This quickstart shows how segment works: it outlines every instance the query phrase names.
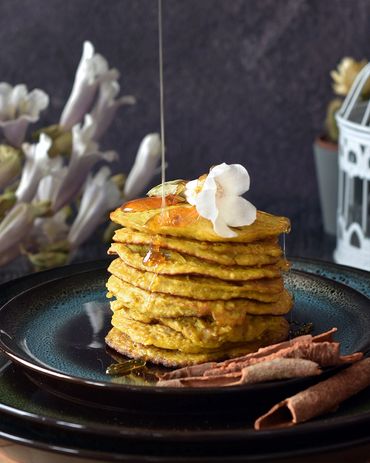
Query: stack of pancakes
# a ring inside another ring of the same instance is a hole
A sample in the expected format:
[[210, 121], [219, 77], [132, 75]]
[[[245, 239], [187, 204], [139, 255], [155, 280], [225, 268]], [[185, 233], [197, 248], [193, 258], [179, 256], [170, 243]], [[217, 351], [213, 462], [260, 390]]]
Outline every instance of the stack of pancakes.
[[113, 327], [106, 337], [107, 344], [121, 354], [168, 366], [182, 366], [234, 357], [254, 351], [259, 347], [284, 340], [288, 334], [288, 323], [284, 317], [292, 307], [292, 298], [284, 287], [282, 273], [287, 267], [278, 239], [279, 235], [290, 230], [289, 219], [258, 212], [256, 221], [251, 225], [234, 229], [238, 236], [234, 238], [223, 238], [214, 233], [211, 222], [198, 215], [194, 207], [184, 202], [162, 208], [150, 198], [135, 201], [111, 213], [111, 220], [124, 227], [116, 231], [109, 253], [119, 256], [109, 266], [110, 277], [107, 283], [108, 297], [114, 297], [111, 306], [113, 312], [112, 323]]

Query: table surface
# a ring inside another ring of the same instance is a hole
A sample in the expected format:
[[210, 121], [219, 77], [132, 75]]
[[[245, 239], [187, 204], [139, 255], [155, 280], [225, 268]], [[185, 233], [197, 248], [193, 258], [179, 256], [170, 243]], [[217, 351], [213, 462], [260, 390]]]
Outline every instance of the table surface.
[[[288, 256], [311, 258], [332, 261], [332, 257], [335, 246], [335, 238], [324, 234], [320, 225], [317, 208], [300, 209], [291, 217], [292, 223], [292, 233], [286, 237], [286, 248]], [[30, 448], [0, 439], [0, 463], [84, 463], [89, 461], [72, 456], [66, 456]], [[278, 459], [279, 463], [290, 463], [297, 462], [302, 463], [315, 462], [336, 463], [341, 461], [366, 462], [370, 463], [370, 443], [343, 450], [325, 453], [321, 455], [284, 459]], [[106, 245], [94, 242], [87, 245], [77, 254], [75, 261], [92, 260], [106, 256]], [[0, 269], [0, 282], [8, 281], [27, 273], [29, 269], [21, 259], [5, 268]]]

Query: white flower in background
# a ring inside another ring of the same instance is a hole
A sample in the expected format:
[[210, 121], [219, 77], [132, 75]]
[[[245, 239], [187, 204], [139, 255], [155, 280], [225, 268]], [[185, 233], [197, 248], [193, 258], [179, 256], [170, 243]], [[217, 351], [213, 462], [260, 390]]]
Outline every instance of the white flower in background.
[[7, 83], [1, 81], [0, 86], [0, 125], [7, 140], [10, 144], [16, 147], [20, 147], [24, 139], [29, 123], [38, 121], [40, 112], [48, 106], [49, 102], [49, 98], [46, 93], [39, 89], [35, 89], [28, 93], [26, 85], [21, 84], [14, 87]]
[[48, 201], [52, 204], [54, 204], [56, 200], [58, 192], [67, 174], [68, 169], [65, 165], [64, 167], [62, 158], [58, 158], [58, 167], [54, 169], [47, 175], [46, 175], [40, 180], [35, 198], [36, 200], [41, 201]]
[[76, 124], [72, 130], [72, 152], [67, 172], [62, 181], [55, 195], [55, 200], [52, 207], [55, 212], [67, 204], [79, 193], [91, 169], [98, 161], [103, 160], [111, 162], [117, 159], [117, 153], [110, 151], [103, 152], [99, 151], [99, 145], [92, 139], [95, 132], [96, 126], [91, 116], [88, 113], [85, 117], [84, 124]]
[[19, 203], [14, 206], [0, 223], [0, 257], [3, 253], [7, 253], [10, 249], [19, 244], [28, 236], [32, 227], [35, 218], [40, 215], [44, 214], [48, 208], [48, 204], [35, 204]]
[[99, 89], [99, 93], [95, 104], [91, 112], [91, 115], [96, 125], [96, 129], [93, 137], [97, 142], [109, 127], [115, 115], [118, 108], [123, 105], [132, 105], [136, 103], [136, 101], [134, 97], [130, 95], [123, 96], [119, 98], [116, 98], [119, 93], [120, 87], [117, 81], [113, 80], [101, 82]]
[[[41, 247], [46, 244], [54, 243], [59, 241], [66, 240], [70, 228], [67, 222], [68, 217], [70, 213], [70, 208], [66, 206], [54, 214], [50, 217], [36, 218], [33, 233], [34, 237]], [[56, 199], [56, 196], [65, 176], [67, 172], [67, 167], [63, 166], [41, 179], [35, 198], [36, 201], [53, 203]]]
[[161, 141], [158, 134], [149, 134], [145, 136], [140, 145], [138, 151], [134, 164], [126, 180], [124, 188], [124, 197], [126, 201], [136, 197], [144, 190], [155, 174], [161, 157]]
[[69, 232], [70, 228], [67, 222], [69, 215], [69, 208], [67, 207], [62, 209], [52, 216], [44, 218], [37, 218], [34, 222], [34, 227], [33, 234], [35, 239], [38, 243], [40, 247], [50, 244], [60, 242], [66, 240]]
[[234, 164], [228, 165], [223, 163], [212, 168], [204, 180], [195, 180], [187, 183], [185, 194], [188, 202], [195, 206], [199, 215], [211, 221], [216, 234], [226, 238], [232, 238], [237, 236], [237, 233], [228, 227], [238, 227], [252, 224], [256, 218], [256, 207], [240, 196], [250, 188], [250, 178], [246, 169], [239, 164]]
[[60, 120], [60, 125], [65, 131], [69, 130], [76, 124], [82, 121], [84, 115], [90, 111], [97, 91], [100, 84], [105, 81], [117, 80], [119, 76], [119, 72], [115, 69], [110, 69], [106, 60], [101, 54], [95, 54], [94, 48], [91, 42], [85, 41], [83, 47], [83, 51], [81, 59], [76, 72], [75, 79], [70, 96], [63, 110]]
[[7, 186], [20, 174], [22, 166], [21, 157], [21, 152], [13, 147], [6, 145], [0, 145], [0, 191]]
[[107, 213], [118, 206], [121, 202], [121, 193], [119, 189], [111, 178], [111, 172], [109, 168], [105, 166], [100, 169], [95, 176], [90, 176], [86, 182], [79, 209], [76, 219], [72, 225], [68, 236], [68, 240], [72, 249], [76, 249], [80, 245], [89, 238], [99, 224], [104, 220]]
[[61, 157], [49, 158], [48, 151], [52, 144], [51, 138], [42, 133], [37, 144], [23, 144], [22, 147], [25, 154], [26, 161], [23, 167], [22, 174], [19, 185], [15, 193], [19, 202], [31, 202], [36, 194], [41, 179], [51, 171], [58, 171], [62, 165], [62, 161]]

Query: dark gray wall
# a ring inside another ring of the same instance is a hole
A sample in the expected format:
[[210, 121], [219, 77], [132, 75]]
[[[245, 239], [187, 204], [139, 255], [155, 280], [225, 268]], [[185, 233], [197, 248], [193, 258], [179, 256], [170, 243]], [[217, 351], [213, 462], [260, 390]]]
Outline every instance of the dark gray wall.
[[[317, 188], [311, 149], [312, 140], [320, 132], [326, 106], [331, 94], [329, 72], [344, 55], [351, 55], [357, 58], [370, 57], [370, 0], [164, 0], [165, 90], [168, 178], [194, 178], [214, 164], [221, 162], [240, 162], [247, 166], [252, 176], [251, 198], [259, 207], [279, 212], [302, 213], [304, 208], [317, 207]], [[121, 71], [122, 92], [137, 95], [138, 105], [122, 111], [104, 140], [105, 147], [119, 150], [123, 168], [127, 169], [132, 161], [139, 142], [144, 134], [159, 129], [156, 0], [0, 0], [0, 79], [14, 83], [25, 82], [30, 88], [41, 87], [52, 96], [52, 107], [43, 121], [51, 124], [55, 121], [69, 93], [83, 40], [90, 39], [111, 64]]]

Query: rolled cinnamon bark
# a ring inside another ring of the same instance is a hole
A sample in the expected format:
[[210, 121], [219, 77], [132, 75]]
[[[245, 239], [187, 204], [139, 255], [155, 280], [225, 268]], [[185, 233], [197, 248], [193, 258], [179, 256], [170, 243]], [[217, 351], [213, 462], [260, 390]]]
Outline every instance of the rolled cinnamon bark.
[[256, 430], [286, 427], [292, 426], [298, 423], [304, 422], [314, 417], [330, 411], [337, 407], [340, 403], [364, 389], [370, 385], [370, 358], [366, 358], [352, 365], [326, 380], [319, 383], [277, 404], [266, 413], [256, 420], [254, 426]]
[[319, 375], [321, 371], [318, 364], [309, 360], [298, 358], [280, 358], [260, 363], [246, 367], [238, 374], [229, 374], [217, 376], [177, 378], [166, 380], [162, 380], [157, 383], [159, 386], [172, 387], [207, 387], [234, 386], [244, 384], [254, 384], [269, 381]]
[[318, 364], [312, 361], [299, 358], [279, 358], [273, 360], [255, 364], [242, 369], [241, 376], [239, 384], [254, 384], [268, 381], [304, 377], [317, 375], [321, 373], [321, 370]]

